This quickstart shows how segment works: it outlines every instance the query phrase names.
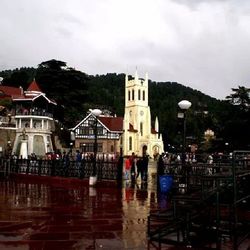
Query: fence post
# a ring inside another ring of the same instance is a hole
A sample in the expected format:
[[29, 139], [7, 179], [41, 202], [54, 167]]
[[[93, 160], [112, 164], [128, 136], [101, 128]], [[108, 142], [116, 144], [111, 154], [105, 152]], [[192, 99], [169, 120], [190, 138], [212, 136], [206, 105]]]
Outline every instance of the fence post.
[[41, 173], [42, 161], [42, 160], [39, 159], [38, 162], [38, 174], [40, 177]]
[[123, 156], [120, 156], [117, 163], [117, 183], [120, 184], [122, 183], [123, 171]]
[[26, 174], [29, 174], [30, 168], [30, 160], [28, 158], [26, 161], [27, 166], [26, 169]]
[[57, 160], [53, 159], [52, 158], [51, 164], [52, 162], [51, 167], [51, 173], [50, 171], [51, 175], [51, 176], [55, 176], [55, 161]]

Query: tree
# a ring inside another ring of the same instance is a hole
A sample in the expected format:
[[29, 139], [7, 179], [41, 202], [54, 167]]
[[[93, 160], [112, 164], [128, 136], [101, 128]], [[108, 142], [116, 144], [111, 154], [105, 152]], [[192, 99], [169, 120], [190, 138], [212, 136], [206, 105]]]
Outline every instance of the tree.
[[72, 126], [79, 119], [85, 114], [86, 110], [84, 106], [87, 100], [88, 92], [88, 83], [89, 77], [85, 73], [76, 70], [72, 68], [68, 68], [65, 62], [59, 61], [53, 59], [42, 63], [38, 65], [36, 76], [36, 80], [41, 88], [43, 92], [51, 98], [55, 99], [58, 104], [65, 106], [64, 113], [64, 122], [66, 126]]
[[232, 88], [233, 93], [229, 96], [226, 97], [226, 98], [231, 104], [235, 105], [239, 105], [239, 106], [241, 109], [247, 111], [250, 106], [250, 88], [247, 88], [243, 86], [238, 86], [238, 88]]
[[19, 68], [21, 69], [16, 69], [12, 71], [6, 71], [2, 72], [1, 76], [3, 77], [3, 82], [2, 80], [3, 85], [9, 86], [18, 87], [22, 86], [25, 90], [27, 88], [29, 83], [31, 82], [34, 77], [35, 73], [35, 69], [33, 68]]
[[39, 68], [45, 68], [53, 70], [61, 70], [67, 67], [66, 63], [65, 62], [53, 59], [46, 61], [39, 64], [38, 67]]

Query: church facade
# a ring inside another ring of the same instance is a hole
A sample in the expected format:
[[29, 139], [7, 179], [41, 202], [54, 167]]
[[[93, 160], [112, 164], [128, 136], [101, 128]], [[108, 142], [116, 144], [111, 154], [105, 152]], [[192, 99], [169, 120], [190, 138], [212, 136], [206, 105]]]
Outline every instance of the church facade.
[[163, 143], [162, 136], [159, 132], [159, 125], [158, 118], [156, 117], [153, 128], [151, 125], [151, 115], [150, 108], [148, 104], [148, 77], [147, 73], [144, 79], [139, 78], [137, 73], [137, 71], [133, 79], [129, 80], [128, 75], [126, 75], [125, 82], [125, 107], [123, 125], [123, 135], [122, 137], [123, 153], [125, 156], [134, 153], [139, 156], [141, 156], [145, 153], [152, 157], [162, 153], [164, 151], [164, 147]]

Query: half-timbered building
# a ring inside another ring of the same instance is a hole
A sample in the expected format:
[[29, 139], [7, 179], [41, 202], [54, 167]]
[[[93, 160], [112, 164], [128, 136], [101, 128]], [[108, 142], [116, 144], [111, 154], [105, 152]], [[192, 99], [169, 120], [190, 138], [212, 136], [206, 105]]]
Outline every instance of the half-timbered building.
[[75, 149], [85, 154], [92, 154], [94, 151], [95, 132], [95, 128], [97, 129], [96, 134], [97, 132], [97, 155], [108, 155], [111, 157], [117, 157], [120, 153], [122, 145], [121, 137], [123, 133], [123, 117], [117, 117], [101, 115], [96, 118], [93, 113], [89, 113], [84, 119], [73, 128], [71, 129], [74, 134], [75, 144]]

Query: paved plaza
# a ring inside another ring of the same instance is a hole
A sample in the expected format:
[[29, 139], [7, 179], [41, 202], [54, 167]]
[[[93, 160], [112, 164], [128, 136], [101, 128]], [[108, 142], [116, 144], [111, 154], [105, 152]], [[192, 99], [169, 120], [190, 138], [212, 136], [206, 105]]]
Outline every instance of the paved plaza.
[[149, 247], [147, 237], [147, 217], [150, 211], [162, 207], [162, 209], [166, 208], [167, 204], [166, 198], [159, 202], [155, 188], [155, 181], [151, 174], [147, 184], [139, 182], [133, 185], [129, 182], [124, 182], [122, 188], [118, 187], [115, 182], [106, 182], [98, 183], [97, 187], [89, 187], [87, 180], [68, 179], [53, 177], [36, 177], [29, 178], [25, 175], [14, 179], [1, 180], [0, 185], [0, 249], [30, 249], [34, 250], [51, 249], [147, 249], [158, 249], [153, 245]]
[[[0, 182], [0, 249], [43, 250], [51, 249], [56, 250], [109, 249], [142, 249], [182, 249], [184, 248], [173, 247], [162, 244], [160, 248], [156, 242], [149, 242], [147, 235], [147, 218], [150, 212], [159, 209], [165, 209], [169, 206], [166, 195], [157, 195], [155, 174], [151, 171], [149, 177], [148, 183], [142, 183], [139, 181], [135, 184], [124, 181], [122, 187], [118, 187], [116, 183], [111, 181], [107, 182], [98, 183], [96, 187], [89, 187], [88, 180], [84, 180], [54, 177], [44, 177], [21, 175], [15, 178], [3, 179]], [[242, 250], [249, 249], [245, 245]], [[226, 246], [222, 249], [231, 249]]]

